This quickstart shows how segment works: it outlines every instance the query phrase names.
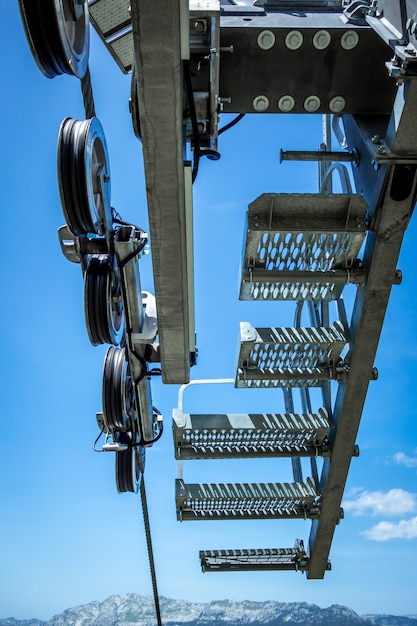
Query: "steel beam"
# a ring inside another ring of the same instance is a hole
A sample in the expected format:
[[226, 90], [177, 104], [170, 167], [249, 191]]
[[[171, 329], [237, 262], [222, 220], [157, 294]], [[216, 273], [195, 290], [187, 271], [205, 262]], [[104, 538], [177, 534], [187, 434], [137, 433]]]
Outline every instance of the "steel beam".
[[[347, 380], [339, 385], [333, 415], [336, 428], [331, 446], [331, 459], [325, 461], [321, 479], [323, 496], [320, 519], [313, 521], [309, 541], [310, 559], [307, 577], [311, 579], [323, 578], [338, 516], [370, 378], [387, 307], [397, 263], [404, 235], [416, 201], [417, 167], [392, 163], [387, 169], [383, 191], [373, 214], [373, 226], [368, 238], [363, 262], [369, 267], [366, 286], [359, 287], [354, 306], [350, 330], [354, 345], [350, 358], [350, 371]], [[417, 104], [417, 85], [411, 81], [411, 85], [399, 90], [390, 128], [395, 127], [396, 133], [388, 137], [392, 146], [405, 145], [407, 154], [416, 154], [416, 131], [410, 114]], [[413, 142], [409, 140], [411, 134]]]
[[194, 327], [191, 313], [192, 296], [190, 292], [189, 276], [192, 262], [187, 253], [190, 247], [187, 237], [187, 191], [184, 170], [183, 106], [181, 43], [181, 0], [173, 0], [162, 5], [152, 0], [132, 0], [131, 8], [134, 48], [134, 61], [137, 71], [140, 117], [149, 219], [149, 226], [159, 327], [160, 356], [163, 382], [168, 383], [184, 383], [189, 381], [190, 354], [193, 350], [191, 343]]

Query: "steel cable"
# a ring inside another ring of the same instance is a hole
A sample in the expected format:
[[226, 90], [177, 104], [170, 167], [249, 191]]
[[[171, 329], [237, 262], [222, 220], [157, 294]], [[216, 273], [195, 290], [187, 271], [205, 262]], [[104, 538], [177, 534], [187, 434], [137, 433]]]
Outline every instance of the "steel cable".
[[81, 79], [81, 86], [86, 117], [88, 120], [96, 116], [95, 109], [92, 87], [91, 80], [90, 72], [88, 66], [85, 75]]
[[146, 495], [144, 479], [144, 475], [142, 474], [140, 485], [140, 492], [145, 530], [151, 577], [157, 621], [158, 626], [162, 626], [158, 592], [157, 586], [155, 566], [152, 544], [151, 537], [149, 519]]

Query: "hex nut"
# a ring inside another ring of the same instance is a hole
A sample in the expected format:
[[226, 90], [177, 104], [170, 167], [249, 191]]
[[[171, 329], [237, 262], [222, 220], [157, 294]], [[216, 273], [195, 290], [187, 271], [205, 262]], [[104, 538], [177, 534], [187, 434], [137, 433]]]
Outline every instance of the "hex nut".
[[320, 98], [318, 96], [312, 95], [306, 98], [304, 102], [304, 109], [308, 112], [312, 113], [318, 110], [321, 104]]
[[275, 35], [272, 31], [268, 30], [264, 30], [258, 35], [257, 42], [259, 47], [264, 50], [268, 50], [272, 48], [274, 45], [276, 40]]
[[299, 31], [294, 30], [292, 31], [291, 31], [287, 34], [285, 39], [285, 43], [288, 49], [292, 50], [296, 50], [302, 46], [303, 42], [303, 36], [301, 32]]
[[318, 30], [320, 31], [316, 32], [313, 38], [313, 45], [316, 49], [321, 50], [327, 48], [331, 41], [331, 36], [329, 32], [325, 30]]
[[269, 100], [267, 96], [263, 95], [259, 95], [254, 98], [253, 103], [253, 107], [255, 111], [259, 112], [263, 112], [267, 110], [269, 106]]
[[331, 112], [335, 113], [339, 113], [345, 109], [346, 103], [345, 99], [341, 96], [335, 96], [329, 103], [329, 108]]
[[294, 108], [295, 104], [295, 99], [290, 95], [284, 95], [279, 99], [278, 104], [278, 108], [283, 112], [289, 112]]
[[352, 30], [349, 30], [344, 33], [341, 38], [341, 45], [343, 49], [347, 50], [351, 50], [356, 47], [359, 41], [359, 37], [357, 32]]

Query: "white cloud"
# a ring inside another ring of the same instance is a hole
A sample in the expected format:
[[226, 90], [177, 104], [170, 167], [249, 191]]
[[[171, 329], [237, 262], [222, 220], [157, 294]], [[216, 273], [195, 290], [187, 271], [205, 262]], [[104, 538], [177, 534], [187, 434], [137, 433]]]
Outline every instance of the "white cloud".
[[381, 522], [367, 530], [360, 533], [367, 539], [375, 541], [387, 541], [393, 539], [417, 539], [417, 516], [408, 520], [402, 520], [396, 523], [384, 521]]
[[345, 511], [350, 511], [353, 516], [361, 516], [365, 515], [378, 516], [391, 516], [402, 515], [414, 512], [417, 507], [417, 494], [413, 494], [402, 489], [392, 489], [386, 493], [379, 491], [370, 492], [368, 491], [362, 491], [356, 499], [347, 500], [343, 502], [343, 507]]
[[[402, 452], [398, 452], [394, 455], [393, 459], [396, 464], [402, 465], [409, 468], [413, 468], [417, 467], [417, 456], [411, 457]], [[413, 451], [416, 455], [417, 451], [417, 450]]]

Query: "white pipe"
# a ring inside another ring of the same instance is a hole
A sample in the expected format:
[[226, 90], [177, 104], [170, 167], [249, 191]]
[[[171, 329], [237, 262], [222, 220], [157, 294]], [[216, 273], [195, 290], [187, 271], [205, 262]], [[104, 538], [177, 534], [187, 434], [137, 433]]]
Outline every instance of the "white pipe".
[[183, 395], [185, 391], [189, 386], [197, 384], [215, 384], [230, 383], [234, 383], [236, 379], [230, 378], [226, 379], [205, 379], [193, 380], [188, 383], [181, 386], [178, 393], [178, 409], [182, 414], [183, 410]]

